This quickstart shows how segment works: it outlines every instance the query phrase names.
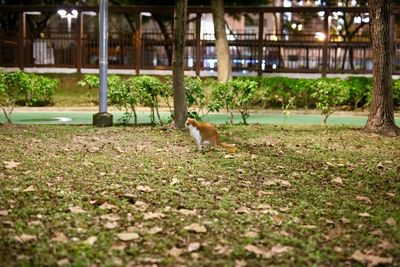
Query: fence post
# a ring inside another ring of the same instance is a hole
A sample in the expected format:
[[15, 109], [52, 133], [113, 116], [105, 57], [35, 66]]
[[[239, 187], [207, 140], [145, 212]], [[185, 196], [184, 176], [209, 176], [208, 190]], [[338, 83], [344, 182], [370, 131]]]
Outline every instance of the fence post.
[[259, 20], [258, 39], [258, 71], [257, 69], [258, 76], [262, 76], [262, 72], [263, 72], [262, 68], [263, 52], [264, 28], [264, 12], [259, 12]]
[[24, 67], [25, 53], [24, 55], [25, 45], [25, 39], [26, 25], [25, 16], [24, 12], [20, 12], [19, 15], [19, 33], [18, 52], [19, 56], [18, 57], [18, 66], [22, 71]]
[[196, 31], [195, 35], [196, 49], [196, 55], [195, 72], [198, 77], [200, 75], [201, 67], [201, 44], [200, 40], [201, 36], [200, 34], [201, 28], [201, 13], [196, 13]]
[[76, 22], [77, 28], [77, 33], [76, 40], [77, 44], [76, 57], [76, 64], [77, 72], [79, 73], [81, 72], [82, 64], [82, 30], [83, 32], [82, 18], [83, 14], [80, 11], [77, 17], [77, 24]]
[[141, 25], [141, 16], [140, 12], [136, 14], [135, 15], [135, 59], [135, 69], [136, 75], [139, 75], [140, 74], [141, 56], [141, 30], [142, 32]]
[[329, 14], [327, 10], [325, 10], [324, 19], [324, 29], [325, 39], [323, 43], [322, 54], [322, 77], [326, 77], [326, 73], [328, 68], [328, 51], [329, 33]]
[[328, 65], [328, 43], [330, 38], [329, 33], [329, 14], [326, 9], [324, 15], [324, 30], [325, 38], [323, 42], [323, 46], [322, 65], [322, 69], [321, 71], [322, 77], [326, 77], [327, 73]]

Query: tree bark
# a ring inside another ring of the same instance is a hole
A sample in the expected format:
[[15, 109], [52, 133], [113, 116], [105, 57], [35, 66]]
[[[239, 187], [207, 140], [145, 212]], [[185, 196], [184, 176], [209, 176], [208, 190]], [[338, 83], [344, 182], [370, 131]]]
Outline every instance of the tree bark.
[[184, 129], [187, 116], [187, 108], [185, 91], [184, 82], [184, 62], [185, 42], [187, 7], [187, 0], [176, 0], [175, 9], [174, 25], [173, 48], [173, 70], [174, 110], [174, 120], [175, 124], [178, 129]]
[[372, 132], [393, 137], [400, 134], [400, 129], [396, 126], [394, 118], [394, 107], [392, 81], [392, 59], [389, 29], [390, 13], [390, 1], [370, 0], [368, 3], [369, 12], [371, 17], [370, 30], [371, 28], [371, 37], [373, 52], [373, 61], [374, 65], [373, 72], [373, 80], [372, 99], [369, 116], [364, 130], [367, 132]]
[[213, 16], [214, 28], [216, 43], [217, 62], [218, 74], [218, 81], [223, 82], [232, 81], [232, 69], [230, 59], [228, 42], [225, 31], [224, 6], [223, 0], [211, 0], [211, 7]]

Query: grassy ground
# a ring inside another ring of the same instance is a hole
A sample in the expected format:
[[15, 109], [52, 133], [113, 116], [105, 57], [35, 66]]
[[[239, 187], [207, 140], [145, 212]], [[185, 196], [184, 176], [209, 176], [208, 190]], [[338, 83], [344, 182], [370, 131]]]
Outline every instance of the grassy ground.
[[249, 126], [219, 126], [223, 142], [238, 144], [238, 150], [232, 154], [219, 148], [199, 153], [187, 132], [178, 132], [159, 127], [126, 127], [94, 128], [90, 126], [32, 125], [2, 125], [0, 129], [0, 262], [5, 266], [63, 266], [69, 264], [76, 266], [248, 266], [343, 266], [384, 263], [400, 265], [400, 175], [400, 139], [389, 139], [363, 133], [357, 128], [338, 127], [253, 125]]

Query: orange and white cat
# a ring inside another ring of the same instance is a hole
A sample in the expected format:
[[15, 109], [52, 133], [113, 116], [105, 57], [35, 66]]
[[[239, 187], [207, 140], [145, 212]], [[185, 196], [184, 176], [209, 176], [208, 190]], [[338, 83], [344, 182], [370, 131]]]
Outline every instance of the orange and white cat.
[[225, 148], [231, 149], [235, 148], [235, 144], [225, 144], [221, 142], [220, 142], [218, 133], [214, 125], [213, 125], [209, 123], [202, 122], [198, 122], [194, 119], [192, 118], [188, 118], [185, 124], [186, 128], [189, 129], [190, 134], [196, 141], [197, 145], [200, 151], [204, 146], [213, 146], [218, 145]]

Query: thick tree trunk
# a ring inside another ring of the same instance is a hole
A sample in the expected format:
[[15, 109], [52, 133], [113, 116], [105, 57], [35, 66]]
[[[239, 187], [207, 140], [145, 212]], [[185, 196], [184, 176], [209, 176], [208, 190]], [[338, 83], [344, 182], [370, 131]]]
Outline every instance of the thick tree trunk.
[[223, 0], [211, 0], [211, 5], [213, 16], [214, 28], [216, 40], [217, 65], [218, 69], [218, 81], [222, 82], [226, 82], [232, 80], [232, 69], [230, 59], [228, 41], [226, 35], [225, 28], [224, 9], [224, 5]]
[[373, 80], [372, 101], [369, 115], [367, 123], [364, 131], [377, 133], [388, 136], [395, 136], [400, 134], [400, 129], [395, 125], [394, 116], [394, 108], [392, 82], [392, 59], [389, 29], [390, 9], [390, 1], [370, 0], [368, 4], [371, 20], [370, 29], [371, 27], [371, 36], [373, 51], [373, 60], [374, 64], [373, 73]]
[[173, 77], [174, 99], [174, 120], [175, 124], [178, 129], [184, 129], [187, 116], [187, 108], [185, 91], [184, 82], [184, 62], [185, 42], [186, 24], [187, 4], [187, 0], [177, 0], [175, 7], [174, 27], [173, 46]]

